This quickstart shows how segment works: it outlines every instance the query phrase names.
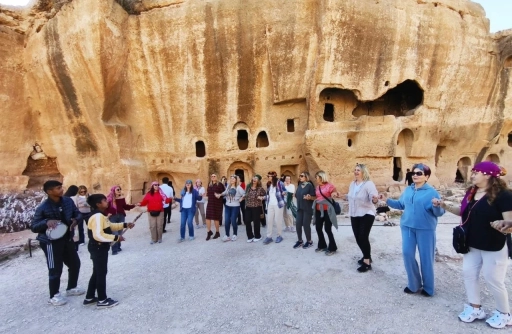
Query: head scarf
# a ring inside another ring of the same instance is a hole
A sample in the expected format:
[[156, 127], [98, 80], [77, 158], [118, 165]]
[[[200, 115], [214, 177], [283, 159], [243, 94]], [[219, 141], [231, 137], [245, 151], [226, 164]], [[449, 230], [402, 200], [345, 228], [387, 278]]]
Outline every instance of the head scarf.
[[[480, 172], [484, 175], [489, 175], [498, 178], [502, 176], [506, 175], [506, 170], [502, 168], [496, 164], [490, 161], [485, 161], [478, 163], [472, 168], [472, 172]], [[473, 186], [468, 191], [465, 195], [461, 203], [461, 214], [463, 214], [469, 203], [473, 198], [477, 190], [477, 187]]]
[[110, 207], [117, 209], [115, 198], [116, 198], [115, 192], [116, 190], [119, 186], [117, 185], [110, 187], [110, 191], [108, 195], [107, 196], [107, 201]]
[[[159, 186], [159, 193], [161, 196], [163, 201], [164, 201], [168, 198], [167, 197], [161, 188]], [[155, 181], [156, 182], [152, 182], [151, 186], [151, 190], [152, 189], [154, 185], [159, 185], [159, 183]]]

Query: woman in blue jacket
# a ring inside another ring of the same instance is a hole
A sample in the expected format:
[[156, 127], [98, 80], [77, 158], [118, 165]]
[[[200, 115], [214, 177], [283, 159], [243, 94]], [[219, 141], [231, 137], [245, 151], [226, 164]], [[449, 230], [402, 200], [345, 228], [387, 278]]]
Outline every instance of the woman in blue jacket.
[[175, 198], [175, 202], [176, 201], [180, 203], [181, 222], [180, 229], [180, 237], [179, 242], [185, 241], [185, 235], [186, 225], [188, 225], [189, 235], [189, 240], [194, 240], [194, 236], [193, 221], [195, 213], [197, 201], [202, 199], [197, 190], [193, 188], [192, 180], [187, 180], [183, 189], [181, 192], [181, 199]]
[[[437, 191], [431, 186], [427, 182], [431, 174], [431, 170], [427, 165], [421, 164], [415, 164], [413, 167], [413, 184], [407, 187], [398, 200], [388, 199], [386, 201], [389, 206], [396, 209], [404, 210], [400, 224], [402, 235], [402, 250], [404, 263], [408, 278], [408, 284], [404, 292], [410, 294], [419, 292], [423, 295], [429, 297], [434, 294], [434, 262], [436, 242], [436, 234], [437, 218], [443, 215], [445, 211], [440, 206], [440, 197]], [[421, 275], [415, 256], [417, 248], [419, 250], [421, 269]], [[381, 199], [386, 199], [385, 195], [381, 195]]]

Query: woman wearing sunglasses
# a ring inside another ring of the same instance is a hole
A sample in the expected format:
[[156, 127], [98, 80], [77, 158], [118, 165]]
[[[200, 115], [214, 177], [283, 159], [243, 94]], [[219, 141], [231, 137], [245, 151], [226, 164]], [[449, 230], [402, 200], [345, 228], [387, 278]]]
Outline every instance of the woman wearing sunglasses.
[[[297, 205], [296, 227], [296, 231], [298, 238], [298, 240], [293, 247], [295, 249], [301, 248], [306, 249], [312, 247], [313, 243], [311, 235], [311, 223], [313, 214], [313, 210], [312, 206], [314, 201], [315, 193], [315, 188], [313, 184], [310, 180], [310, 175], [307, 171], [303, 171], [299, 176], [299, 184], [294, 195], [296, 197]], [[306, 243], [303, 242], [302, 235], [302, 230], [304, 227], [304, 233], [306, 237]], [[309, 200], [307, 196], [307, 195], [309, 195]]]
[[77, 250], [79, 245], [84, 244], [85, 242], [84, 221], [87, 222], [90, 216], [91, 212], [91, 208], [87, 202], [87, 199], [89, 196], [86, 186], [80, 185], [78, 188], [78, 193], [73, 199], [78, 209], [82, 214], [82, 219], [77, 223], [79, 235], [79, 239], [77, 243]]
[[[484, 280], [496, 303], [496, 309], [486, 321], [492, 328], [502, 328], [512, 325], [507, 288], [505, 282], [508, 264], [508, 248], [506, 244], [506, 236], [507, 230], [499, 228], [507, 227], [505, 221], [512, 221], [512, 194], [505, 181], [500, 178], [506, 174], [505, 170], [492, 162], [486, 161], [476, 164], [472, 170], [471, 179], [472, 185], [468, 190], [460, 206], [441, 204], [448, 212], [461, 216], [469, 248], [469, 252], [463, 255], [463, 273], [468, 303], [464, 305], [464, 311], [458, 315], [460, 320], [467, 323], [486, 318], [486, 312], [481, 308], [480, 285], [480, 272], [482, 271]], [[491, 223], [499, 229], [492, 228]]]
[[[427, 165], [419, 163], [413, 166], [413, 184], [407, 187], [398, 200], [389, 199], [383, 194], [379, 195], [381, 199], [386, 201], [389, 207], [404, 211], [400, 223], [402, 238], [402, 250], [404, 263], [408, 278], [408, 284], [404, 291], [405, 293], [412, 294], [419, 292], [423, 295], [427, 297], [434, 295], [434, 269], [436, 238], [436, 230], [438, 217], [442, 216], [445, 211], [440, 205], [438, 201], [440, 197], [437, 191], [431, 186], [427, 182], [431, 174], [431, 170]], [[421, 267], [419, 267], [415, 257], [416, 252], [418, 248]]]
[[166, 196], [162, 189], [160, 189], [158, 182], [152, 182], [150, 190], [145, 196], [141, 202], [136, 205], [139, 206], [147, 206], [149, 226], [150, 231], [151, 235], [151, 240], [150, 244], [158, 243], [162, 242], [163, 227], [164, 221], [163, 213], [164, 209], [163, 207], [164, 203], [170, 203], [171, 199]]
[[[125, 223], [126, 214], [125, 210], [131, 210], [136, 206], [127, 204], [122, 192], [122, 188], [118, 185], [115, 186], [111, 187], [110, 192], [107, 197], [108, 207], [106, 210], [106, 214], [110, 214], [109, 221], [113, 223]], [[112, 255], [117, 255], [121, 250], [121, 241], [117, 241], [112, 247]], [[122, 230], [117, 231], [113, 231], [113, 235], [121, 235]]]

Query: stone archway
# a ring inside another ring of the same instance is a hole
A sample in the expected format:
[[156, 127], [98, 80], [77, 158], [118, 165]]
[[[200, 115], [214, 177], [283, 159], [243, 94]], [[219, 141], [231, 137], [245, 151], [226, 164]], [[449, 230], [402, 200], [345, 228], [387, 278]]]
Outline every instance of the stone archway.
[[472, 165], [471, 159], [468, 157], [463, 157], [458, 161], [457, 166], [456, 177], [455, 182], [462, 183], [468, 182], [469, 180], [469, 176], [470, 176], [469, 172]]
[[245, 183], [253, 176], [254, 172], [252, 166], [251, 166], [247, 163], [240, 161], [235, 161], [229, 166], [227, 171], [227, 175], [236, 175], [234, 174], [241, 176], [242, 172]]

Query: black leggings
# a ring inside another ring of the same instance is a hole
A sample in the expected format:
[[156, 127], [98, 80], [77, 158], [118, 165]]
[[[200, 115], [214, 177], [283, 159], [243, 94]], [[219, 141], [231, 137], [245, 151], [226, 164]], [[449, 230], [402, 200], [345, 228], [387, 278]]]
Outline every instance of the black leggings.
[[302, 228], [304, 228], [304, 232], [306, 237], [306, 242], [311, 240], [311, 226], [312, 212], [306, 212], [300, 209], [298, 209], [296, 219], [296, 230], [298, 238], [298, 241], [302, 241]]
[[[327, 210], [323, 212], [323, 217], [321, 217], [321, 211], [315, 209], [315, 217], [316, 229], [318, 237], [318, 248], [323, 249], [327, 248], [330, 251], [336, 251], [337, 247], [332, 231], [332, 223], [329, 218]], [[329, 240], [329, 244], [327, 247], [325, 238], [322, 229], [324, 226], [325, 223], [325, 231], [327, 234]]]
[[351, 217], [351, 224], [354, 235], [357, 243], [363, 254], [363, 259], [371, 259], [371, 246], [369, 240], [369, 235], [375, 219], [375, 216], [367, 214], [361, 217]]

